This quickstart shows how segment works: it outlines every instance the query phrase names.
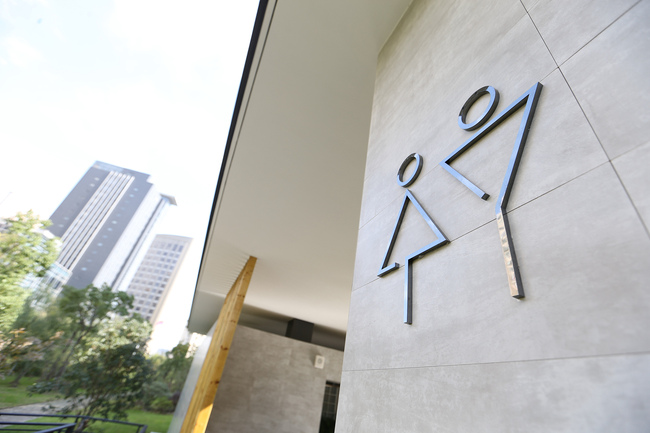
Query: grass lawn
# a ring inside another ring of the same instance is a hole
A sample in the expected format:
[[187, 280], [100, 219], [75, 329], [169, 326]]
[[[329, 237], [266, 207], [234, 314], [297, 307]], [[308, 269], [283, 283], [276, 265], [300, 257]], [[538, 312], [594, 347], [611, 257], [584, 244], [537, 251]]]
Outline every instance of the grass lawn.
[[[153, 432], [166, 433], [171, 422], [172, 418], [172, 414], [160, 414], [142, 411], [143, 410], [127, 410], [128, 417], [126, 421], [141, 424], [146, 424], [148, 427], [146, 432]], [[98, 421], [97, 426], [101, 428], [102, 433], [114, 433], [131, 432], [135, 433], [135, 429], [134, 427], [117, 424], [107, 423], [99, 423]]]
[[9, 385], [13, 380], [13, 377], [8, 377], [0, 381], [0, 409], [29, 404], [38, 403], [56, 400], [57, 396], [54, 394], [35, 394], [29, 395], [27, 388], [39, 379], [28, 377], [22, 378], [18, 387], [14, 388]]
[[[160, 414], [148, 412], [140, 410], [127, 410], [128, 418], [124, 421], [141, 424], [146, 424], [148, 433], [153, 432], [166, 433], [173, 416], [172, 414]], [[96, 433], [136, 433], [137, 427], [133, 426], [104, 422], [97, 422], [88, 428], [89, 431]], [[31, 422], [51, 422], [58, 423], [71, 421], [50, 417], [43, 417], [32, 420]]]
[[[13, 379], [11, 376], [0, 381], [0, 410], [6, 408], [28, 404], [46, 402], [59, 399], [56, 394], [35, 394], [29, 395], [27, 388], [38, 380], [38, 378], [25, 378], [21, 379], [19, 386], [14, 388], [9, 385]], [[141, 424], [146, 424], [148, 427], [147, 432], [153, 432], [166, 433], [172, 418], [172, 414], [159, 414], [135, 409], [127, 411], [128, 417], [126, 421]], [[117, 424], [97, 422], [90, 430], [100, 433], [136, 433], [135, 427]], [[58, 418], [44, 417], [36, 420], [32, 420], [32, 422], [53, 422], [58, 423], [63, 422]]]

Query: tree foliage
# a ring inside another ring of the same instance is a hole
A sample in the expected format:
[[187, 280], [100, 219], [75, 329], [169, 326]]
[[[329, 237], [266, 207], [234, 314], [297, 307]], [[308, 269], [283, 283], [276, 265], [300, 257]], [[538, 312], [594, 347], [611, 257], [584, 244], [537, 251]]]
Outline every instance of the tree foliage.
[[167, 352], [164, 360], [157, 369], [156, 373], [159, 378], [166, 383], [171, 393], [175, 393], [181, 391], [190, 368], [193, 358], [189, 352], [190, 348], [189, 343], [178, 343], [172, 350]]
[[44, 358], [46, 353], [60, 336], [60, 332], [55, 333], [52, 337], [44, 341], [36, 337], [30, 335], [23, 329], [17, 329], [10, 332], [6, 335], [0, 332], [0, 378], [10, 375], [15, 376], [11, 386], [17, 386], [21, 378], [31, 371], [34, 365], [40, 363]]
[[43, 230], [50, 225], [49, 221], [39, 219], [31, 210], [26, 213], [19, 213], [15, 216], [5, 220], [6, 227], [0, 234], [0, 329], [7, 331], [19, 314], [23, 304], [29, 293], [20, 285], [27, 275], [32, 274], [38, 277], [43, 276], [57, 257], [58, 250], [55, 238], [48, 238], [43, 236]]
[[145, 349], [153, 327], [139, 315], [129, 315], [134, 298], [123, 292], [114, 292], [106, 284], [100, 288], [91, 285], [81, 289], [65, 286], [58, 297], [48, 305], [34, 307], [33, 303], [26, 303], [16, 323], [25, 328], [3, 338], [0, 333], [0, 344], [9, 356], [2, 359], [15, 374], [43, 370], [42, 380], [32, 387], [33, 392], [56, 392], [70, 403], [64, 410], [70, 413], [111, 418], [125, 418], [125, 410], [138, 406], [158, 412], [172, 412], [192, 362], [189, 344], [179, 344], [165, 355], [145, 356]]
[[20, 314], [13, 324], [13, 329], [24, 329], [30, 336], [38, 338], [42, 340], [47, 340], [57, 333], [63, 333], [62, 327], [57, 305], [53, 298], [49, 298], [42, 302], [38, 302], [38, 298], [32, 293], [24, 303]]
[[104, 320], [97, 329], [97, 332], [89, 338], [85, 345], [88, 350], [99, 350], [126, 344], [133, 343], [144, 349], [152, 333], [152, 325], [137, 314], [129, 317], [115, 317], [110, 320]]
[[143, 394], [143, 387], [149, 381], [151, 374], [150, 364], [145, 356], [143, 347], [135, 343], [129, 343], [111, 347], [102, 347], [91, 353], [82, 360], [71, 365], [62, 376], [51, 381], [39, 383], [33, 388], [37, 392], [46, 392], [57, 391], [67, 400], [68, 404], [62, 411], [66, 413], [76, 413], [80, 415], [122, 419], [126, 418], [126, 410], [136, 406]]
[[60, 327], [64, 332], [65, 338], [44, 381], [40, 382], [33, 387], [34, 392], [57, 392], [69, 402], [64, 412], [109, 418], [126, 418], [126, 409], [136, 406], [142, 398], [145, 386], [150, 380], [152, 373], [151, 363], [145, 356], [146, 344], [151, 334], [151, 325], [138, 315], [128, 316], [128, 310], [132, 305], [133, 297], [123, 292], [114, 292], [106, 284], [100, 288], [90, 285], [83, 289], [65, 286], [56, 302], [56, 312]]
[[65, 332], [67, 344], [65, 348], [53, 362], [47, 378], [52, 379], [63, 375], [77, 349], [83, 346], [87, 338], [96, 333], [101, 323], [111, 317], [118, 316], [126, 316], [133, 303], [133, 297], [124, 292], [115, 292], [105, 283], [100, 289], [91, 284], [85, 288], [81, 289], [65, 285], [56, 303], [61, 327]]

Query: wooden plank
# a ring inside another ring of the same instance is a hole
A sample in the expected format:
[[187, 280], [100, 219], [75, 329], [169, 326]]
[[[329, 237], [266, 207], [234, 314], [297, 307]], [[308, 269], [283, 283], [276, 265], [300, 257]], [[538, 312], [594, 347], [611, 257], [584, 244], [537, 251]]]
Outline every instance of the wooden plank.
[[213, 404], [236, 328], [257, 258], [251, 256], [240, 273], [227, 295], [217, 321], [214, 333], [207, 353], [200, 372], [196, 387], [192, 396], [189, 407], [183, 422], [180, 433], [204, 433], [211, 413]]

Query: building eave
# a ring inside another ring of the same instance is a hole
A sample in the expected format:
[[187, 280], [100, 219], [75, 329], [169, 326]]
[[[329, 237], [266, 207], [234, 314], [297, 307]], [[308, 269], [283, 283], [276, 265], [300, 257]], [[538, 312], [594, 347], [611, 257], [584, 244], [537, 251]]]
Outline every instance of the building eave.
[[263, 0], [260, 4], [222, 161], [189, 322], [189, 330], [205, 333], [216, 319], [225, 295], [249, 256], [259, 257], [240, 322], [277, 333], [292, 317], [312, 322], [327, 335], [345, 333], [352, 280], [377, 54], [411, 1], [377, 1], [368, 0], [319, 2], [284, 1], [280, 2]]

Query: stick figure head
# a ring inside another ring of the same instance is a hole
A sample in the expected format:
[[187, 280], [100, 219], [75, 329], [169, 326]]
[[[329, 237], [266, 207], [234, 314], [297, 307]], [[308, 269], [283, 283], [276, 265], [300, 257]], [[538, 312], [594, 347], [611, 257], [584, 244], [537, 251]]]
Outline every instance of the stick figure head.
[[[405, 188], [409, 186], [416, 180], [420, 173], [422, 168], [423, 161], [422, 156], [416, 153], [412, 153], [404, 160], [399, 169], [397, 175], [397, 183], [401, 186]], [[410, 164], [414, 159], [416, 162], [416, 169], [407, 180], [403, 180], [405, 170]]]
[[[470, 96], [461, 109], [458, 118], [458, 124], [462, 129], [470, 131], [477, 129], [483, 125], [490, 117], [496, 109], [499, 101], [499, 93], [493, 86], [486, 86], [479, 89]], [[486, 94], [490, 95], [490, 100], [485, 110], [479, 118], [470, 124], [466, 123], [466, 118], [470, 109], [476, 101]]]

